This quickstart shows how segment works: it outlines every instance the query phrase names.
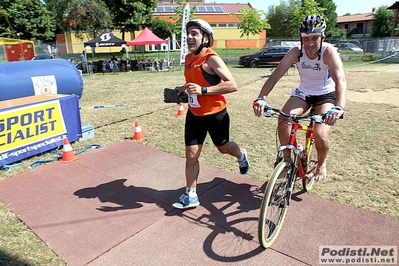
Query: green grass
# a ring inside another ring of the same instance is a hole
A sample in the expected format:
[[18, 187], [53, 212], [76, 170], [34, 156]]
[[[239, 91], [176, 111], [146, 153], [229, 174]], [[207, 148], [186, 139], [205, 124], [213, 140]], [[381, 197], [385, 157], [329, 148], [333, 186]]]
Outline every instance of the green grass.
[[[399, 128], [399, 107], [386, 104], [373, 104], [373, 99], [369, 99], [371, 103], [363, 103], [348, 99], [345, 118], [333, 127], [331, 135], [331, 151], [328, 158], [328, 179], [324, 182], [315, 184], [312, 195], [399, 219], [399, 191], [397, 157], [399, 152], [397, 128]], [[163, 103], [163, 88], [184, 84], [183, 71], [177, 66], [172, 72], [152, 73], [136, 71], [132, 73], [84, 75], [84, 91], [80, 102], [82, 123], [91, 124], [95, 129], [95, 138], [84, 142], [72, 143], [74, 151], [92, 143], [105, 146], [124, 141], [134, 135], [134, 121], [139, 120], [146, 139], [141, 143], [184, 158], [183, 135], [184, 119], [176, 117], [177, 105]], [[252, 69], [229, 66], [239, 86], [239, 92], [226, 95], [231, 121], [231, 139], [247, 149], [251, 163], [251, 168], [247, 176], [262, 181], [267, 180], [271, 174], [275, 155], [275, 132], [277, 120], [253, 117], [252, 104], [266, 78], [262, 77], [271, 70], [267, 68]], [[64, 265], [63, 261], [2, 203], [0, 203], [0, 265]], [[398, 64], [360, 64], [344, 63], [350, 91], [380, 91], [392, 88], [399, 88]], [[227, 171], [237, 172], [235, 160], [229, 156], [219, 154], [208, 138], [200, 158], [201, 162]], [[288, 97], [290, 90], [298, 85], [298, 74], [292, 70], [278, 83], [268, 99], [268, 103], [277, 107], [281, 107]], [[28, 170], [29, 164], [43, 158], [41, 155], [24, 160], [23, 164], [12, 169], [7, 175], [3, 169], [0, 179], [10, 178]], [[122, 104], [126, 106], [115, 108], [93, 109], [95, 105], [115, 105]], [[185, 185], [183, 181], [177, 187]]]

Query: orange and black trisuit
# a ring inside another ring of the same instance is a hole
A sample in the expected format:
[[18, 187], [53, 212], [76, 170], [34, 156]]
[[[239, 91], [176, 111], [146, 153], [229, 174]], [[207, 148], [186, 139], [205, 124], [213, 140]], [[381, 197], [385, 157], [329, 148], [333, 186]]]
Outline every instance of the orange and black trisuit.
[[[195, 83], [201, 86], [212, 86], [218, 84], [222, 82], [221, 78], [215, 74], [210, 74], [205, 71], [202, 66], [207, 60], [211, 56], [220, 56], [210, 48], [207, 48], [205, 52], [196, 57], [191, 53], [186, 56], [185, 61], [185, 68], [184, 75], [187, 83]], [[205, 116], [218, 113], [226, 108], [226, 100], [224, 96], [220, 94], [215, 95], [197, 95], [197, 105], [190, 104], [190, 101], [188, 106], [190, 111], [196, 116]]]

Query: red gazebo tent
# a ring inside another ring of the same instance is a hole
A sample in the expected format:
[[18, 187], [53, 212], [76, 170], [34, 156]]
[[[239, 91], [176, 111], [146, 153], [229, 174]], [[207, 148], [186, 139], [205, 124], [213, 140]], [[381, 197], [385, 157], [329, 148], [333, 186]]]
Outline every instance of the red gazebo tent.
[[126, 45], [131, 46], [139, 45], [158, 44], [167, 44], [169, 40], [165, 40], [160, 38], [154, 34], [151, 30], [146, 27], [140, 34], [138, 37], [131, 41], [127, 41], [126, 44]]
[[[131, 46], [143, 45], [158, 44], [168, 44], [168, 40], [165, 40], [160, 38], [156, 35], [149, 29], [147, 27], [143, 29], [143, 30], [138, 37], [131, 41], [127, 41], [126, 44], [126, 45]], [[167, 52], [168, 51], [167, 59], [169, 62], [169, 44]]]

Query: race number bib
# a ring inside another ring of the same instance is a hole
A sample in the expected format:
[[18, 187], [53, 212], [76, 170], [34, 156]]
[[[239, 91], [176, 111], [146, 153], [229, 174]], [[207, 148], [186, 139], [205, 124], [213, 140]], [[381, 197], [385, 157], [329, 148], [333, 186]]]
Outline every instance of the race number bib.
[[191, 94], [189, 95], [188, 96], [188, 105], [189, 103], [190, 107], [195, 108], [200, 108], [201, 106], [198, 101], [198, 99], [197, 94]]

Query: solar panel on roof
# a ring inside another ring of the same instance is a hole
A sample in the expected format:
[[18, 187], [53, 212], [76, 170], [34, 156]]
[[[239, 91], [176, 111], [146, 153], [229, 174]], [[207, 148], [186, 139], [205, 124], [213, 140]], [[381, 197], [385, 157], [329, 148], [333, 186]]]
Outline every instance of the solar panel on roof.
[[224, 12], [222, 7], [220, 6], [197, 6], [197, 12], [210, 13], [222, 13]]
[[[224, 13], [223, 8], [220, 6], [197, 6], [196, 12], [205, 13]], [[174, 13], [176, 8], [175, 7], [165, 6], [159, 6], [152, 10], [153, 12], [166, 13]]]

